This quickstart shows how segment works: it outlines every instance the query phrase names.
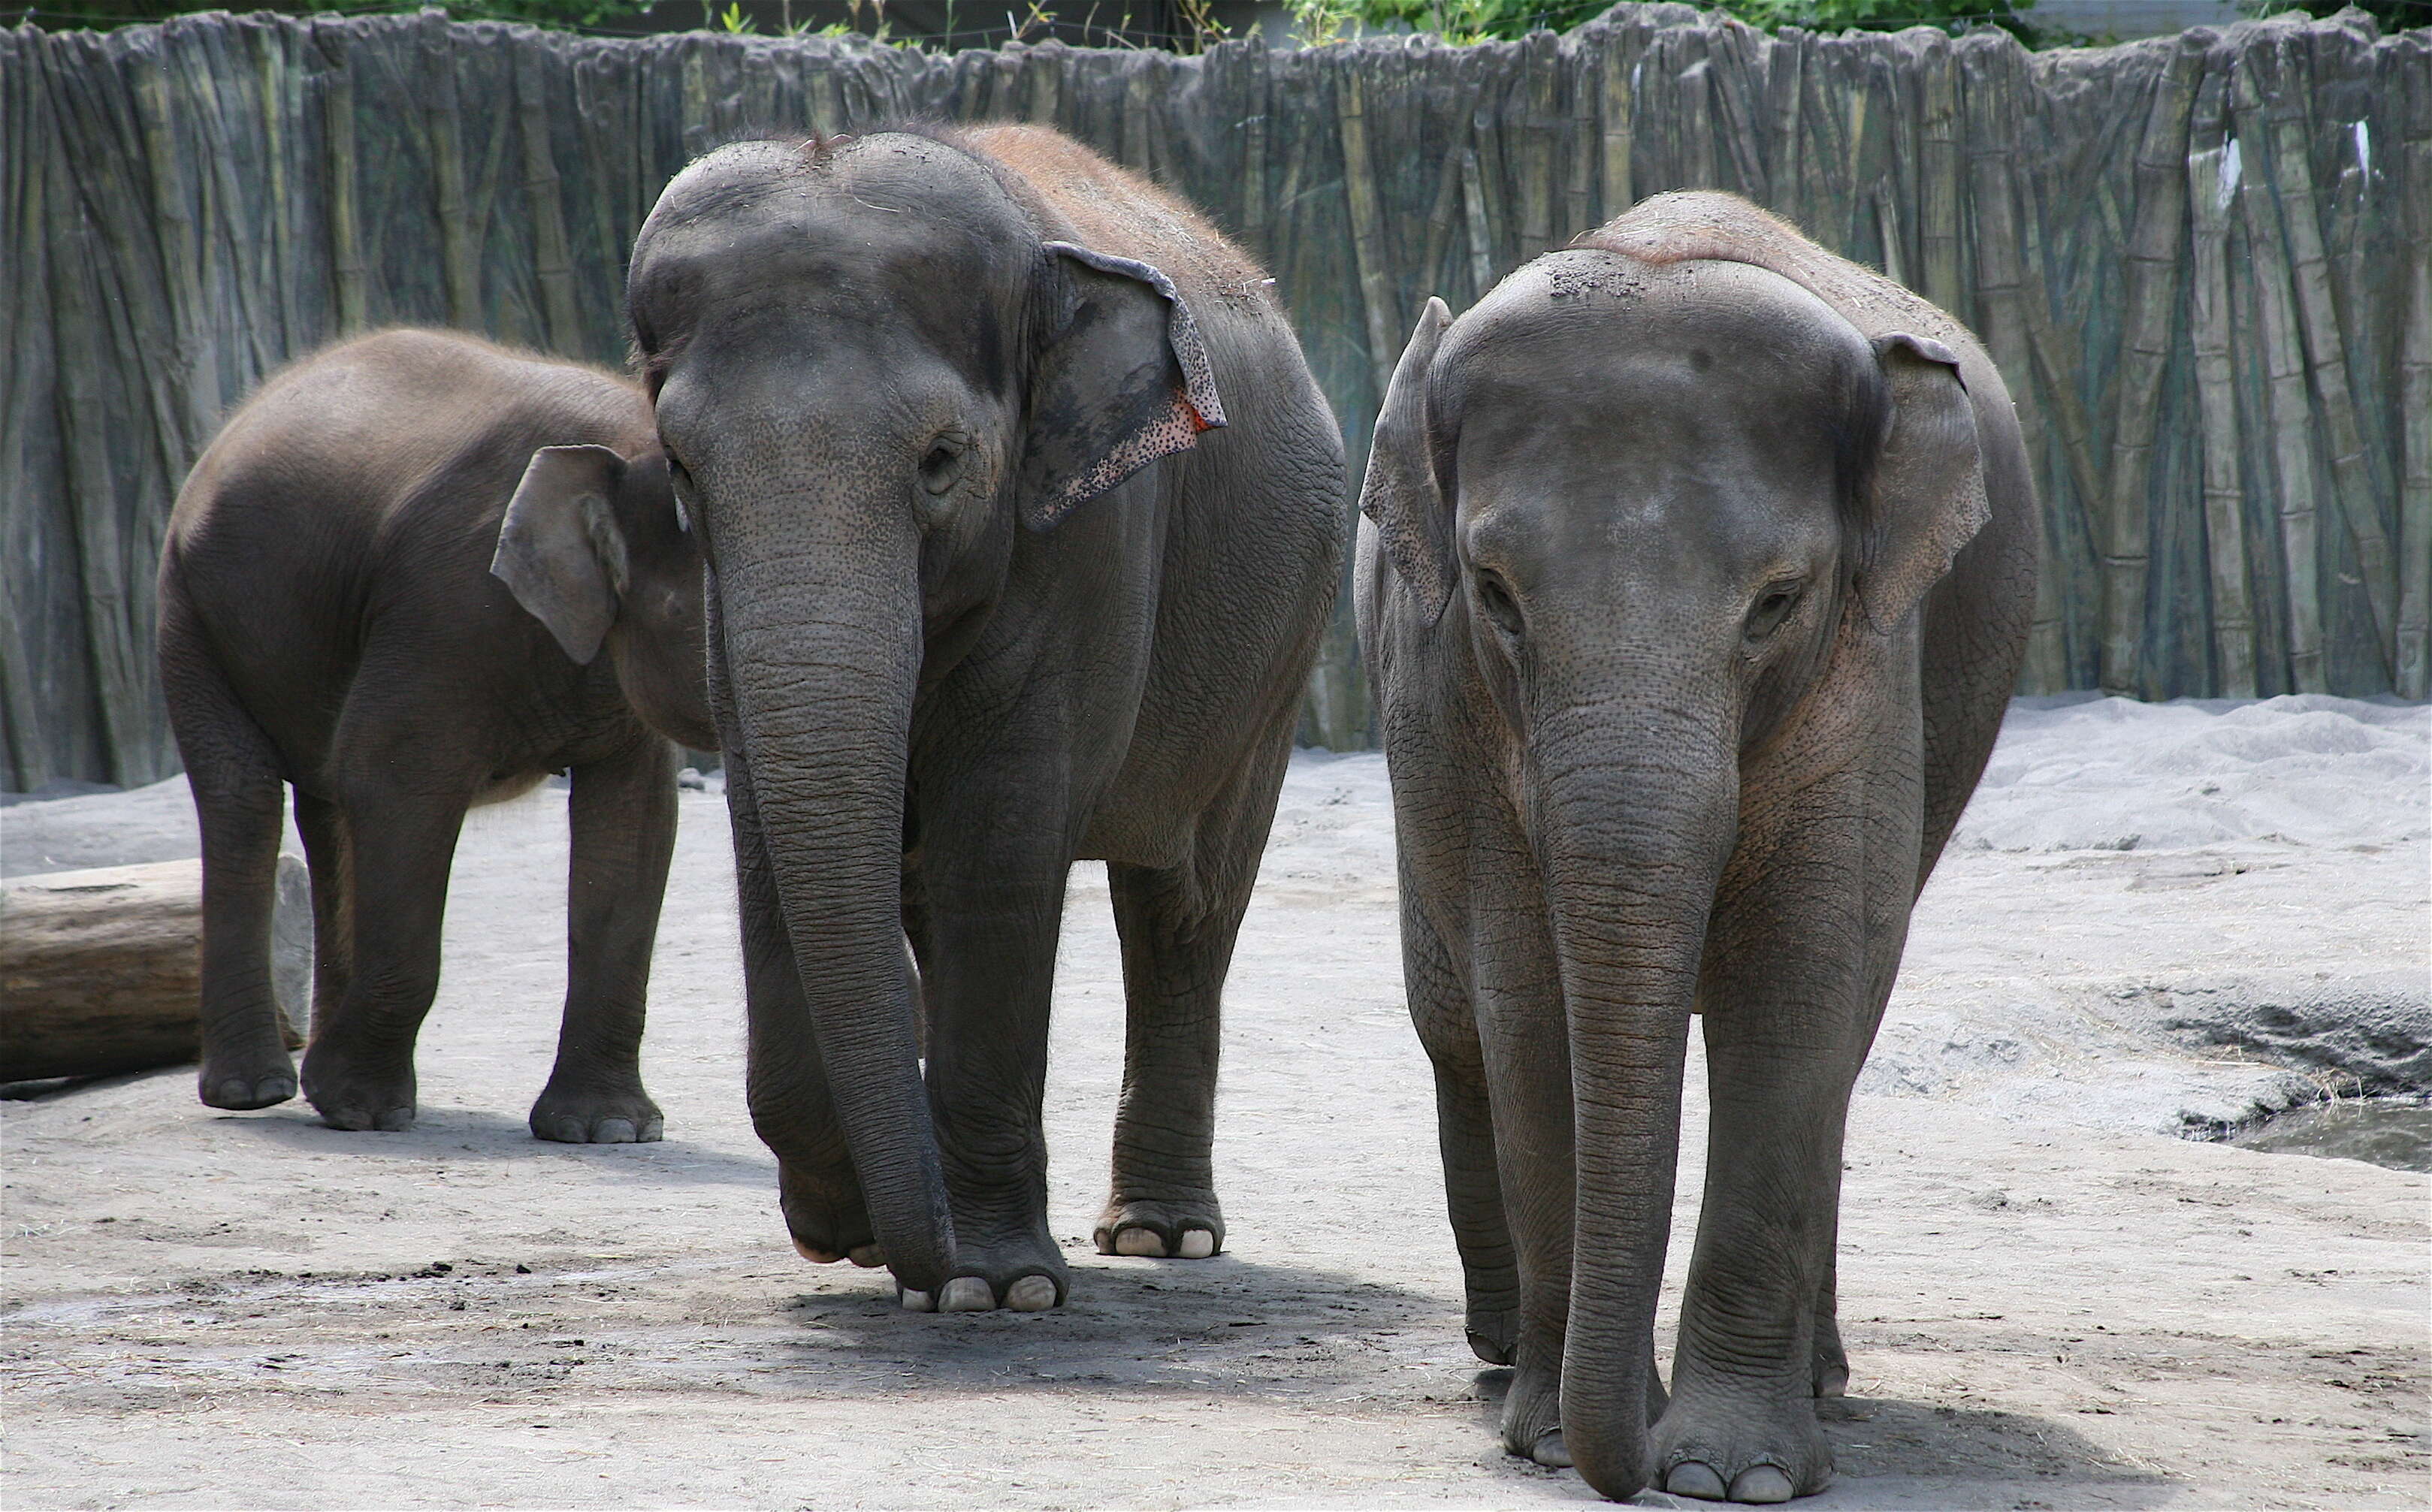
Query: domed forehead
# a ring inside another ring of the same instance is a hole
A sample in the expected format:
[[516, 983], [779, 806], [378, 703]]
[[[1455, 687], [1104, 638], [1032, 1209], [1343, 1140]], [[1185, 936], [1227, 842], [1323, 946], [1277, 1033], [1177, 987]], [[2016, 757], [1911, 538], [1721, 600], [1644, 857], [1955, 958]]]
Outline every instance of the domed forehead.
[[821, 227], [872, 249], [913, 242], [946, 259], [978, 244], [999, 249], [1030, 229], [1025, 214], [989, 170], [968, 154], [942, 142], [904, 132], [848, 140], [817, 156], [809, 143], [753, 142], [729, 144], [692, 163], [667, 186], [637, 239], [644, 252], [692, 251], [699, 243], [723, 253], [736, 248], [738, 238], [790, 238]]
[[888, 133], [848, 141], [816, 156], [808, 143], [762, 142], [731, 144], [693, 163], [669, 184], [638, 237], [629, 294], [636, 307], [680, 322], [725, 295], [768, 298], [785, 307], [916, 308], [1005, 294], [1022, 280], [1036, 247], [1036, 230], [988, 169], [950, 144], [915, 135]]
[[1780, 275], [1748, 264], [1701, 260], [1652, 266], [1618, 254], [1583, 249], [1549, 255], [1506, 280], [1457, 325], [1437, 362], [1435, 396], [1455, 406], [1485, 390], [1518, 386], [1582, 403], [1655, 402], [1670, 395], [1685, 402], [1711, 403], [1726, 394], [1753, 406], [1845, 402], [1849, 384], [1874, 370], [1872, 351], [1853, 327], [1810, 292]]

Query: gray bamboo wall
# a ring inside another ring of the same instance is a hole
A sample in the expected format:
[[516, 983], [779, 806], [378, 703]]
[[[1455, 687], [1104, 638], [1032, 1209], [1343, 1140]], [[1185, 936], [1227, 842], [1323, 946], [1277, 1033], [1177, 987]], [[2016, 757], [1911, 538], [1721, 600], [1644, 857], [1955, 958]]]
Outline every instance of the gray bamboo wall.
[[[1625, 7], [1570, 35], [1456, 50], [1407, 39], [1292, 52], [1230, 43], [1201, 57], [1042, 46], [940, 55], [853, 42], [684, 35], [614, 41], [423, 16], [359, 19], [206, 16], [110, 33], [0, 33], [0, 786], [22, 790], [62, 777], [136, 783], [176, 769], [150, 664], [152, 563], [176, 484], [222, 415], [270, 368], [336, 335], [384, 323], [448, 323], [540, 347], [616, 361], [622, 257], [662, 182], [717, 142], [763, 130], [850, 129], [895, 116], [1048, 121], [1187, 193], [1270, 263], [1360, 462], [1378, 391], [1427, 292], [1463, 306], [1506, 271], [1656, 190], [1712, 185], [1744, 193], [1970, 319], [2017, 391], [2049, 509], [2048, 568], [2025, 688], [2100, 687], [2144, 696], [2425, 692], [2432, 568], [2432, 30], [2380, 38], [2363, 17], [2247, 25], [2101, 50], [2029, 54], [2001, 33], [1775, 37], [1662, 4]], [[1305, 739], [1364, 745], [1369, 714], [1345, 617], [1312, 684]]]

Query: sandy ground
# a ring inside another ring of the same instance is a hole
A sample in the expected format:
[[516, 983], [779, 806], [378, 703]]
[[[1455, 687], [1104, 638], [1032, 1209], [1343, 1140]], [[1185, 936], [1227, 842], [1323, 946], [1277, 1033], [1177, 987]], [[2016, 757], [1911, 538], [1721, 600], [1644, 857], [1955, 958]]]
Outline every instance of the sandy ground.
[[[785, 1245], [769, 1161], [741, 1113], [739, 979], [722, 800], [687, 793], [645, 1061], [669, 1138], [642, 1148], [541, 1145], [522, 1126], [551, 1053], [562, 975], [563, 792], [476, 815], [458, 855], [441, 997], [422, 1040], [422, 1121], [407, 1135], [336, 1134], [297, 1105], [241, 1116], [203, 1109], [177, 1069], [7, 1104], [0, 1331], [8, 1506], [1518, 1506], [1593, 1500], [1581, 1482], [1505, 1458], [1490, 1431], [1501, 1378], [1468, 1356], [1435, 1159], [1427, 1073], [1401, 1009], [1384, 773], [1373, 756], [1296, 761], [1230, 989], [1218, 1159], [1234, 1250], [1205, 1263], [1098, 1258], [1084, 1237], [1102, 1191], [1120, 1050], [1121, 993], [1102, 875], [1077, 871], [1061, 966], [1050, 1103], [1055, 1213], [1075, 1267], [1072, 1306], [1055, 1315], [904, 1315], [880, 1274], [804, 1265]], [[2426, 1081], [2426, 711], [2290, 698], [2258, 706], [2022, 703], [1978, 802], [1919, 910], [1902, 985], [1851, 1120], [1841, 1273], [1856, 1396], [1828, 1422], [1841, 1469], [1816, 1507], [2404, 1506], [2432, 1505], [2427, 1434], [2428, 1182], [2421, 1174], [2170, 1137], [2346, 1086]], [[12, 872], [193, 853], [176, 783], [0, 813]], [[1694, 1223], [1704, 1112], [1694, 1064], [1678, 1233]]]

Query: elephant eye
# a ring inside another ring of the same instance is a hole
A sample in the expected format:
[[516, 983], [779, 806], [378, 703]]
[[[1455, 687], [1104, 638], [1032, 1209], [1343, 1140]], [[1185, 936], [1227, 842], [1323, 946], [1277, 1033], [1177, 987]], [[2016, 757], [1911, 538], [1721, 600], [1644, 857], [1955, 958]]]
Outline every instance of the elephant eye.
[[962, 476], [969, 445], [968, 438], [949, 431], [937, 437], [920, 463], [920, 480], [924, 491], [934, 496], [942, 496], [952, 491]]
[[1803, 582], [1793, 580], [1771, 583], [1759, 596], [1748, 616], [1745, 631], [1747, 638], [1752, 641], [1762, 640], [1772, 634], [1786, 619], [1799, 601], [1804, 587]]
[[1481, 570], [1475, 575], [1476, 590], [1481, 610], [1505, 633], [1517, 637], [1523, 632], [1525, 620], [1515, 598], [1500, 576], [1491, 571]]

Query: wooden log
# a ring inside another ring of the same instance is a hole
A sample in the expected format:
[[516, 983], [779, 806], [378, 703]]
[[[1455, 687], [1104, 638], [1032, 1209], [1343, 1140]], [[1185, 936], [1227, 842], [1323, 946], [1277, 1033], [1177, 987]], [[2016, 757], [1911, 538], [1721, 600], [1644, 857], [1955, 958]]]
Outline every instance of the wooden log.
[[1366, 322], [1367, 346], [1375, 379], [1376, 402], [1381, 403], [1400, 354], [1400, 331], [1386, 246], [1384, 226], [1372, 165], [1365, 115], [1364, 83], [1357, 66], [1343, 70], [1337, 87], [1338, 122], [1343, 162], [1343, 177], [1349, 212], [1353, 245]]
[[429, 143], [434, 197], [433, 210], [440, 234], [440, 258], [450, 325], [477, 331], [482, 327], [478, 243], [472, 229], [465, 189], [461, 109], [456, 74], [457, 56], [442, 11], [425, 11], [422, 44], [425, 134]]
[[1558, 122], [1554, 101], [1556, 40], [1549, 31], [1533, 32], [1523, 43], [1520, 86], [1515, 94], [1521, 116], [1517, 131], [1507, 142], [1507, 148], [1516, 148], [1519, 158], [1518, 169], [1520, 255], [1523, 260], [1534, 259], [1554, 246], [1555, 151]]
[[1769, 145], [1768, 181], [1770, 208], [1796, 225], [1805, 226], [1812, 218], [1804, 198], [1805, 177], [1801, 160], [1803, 103], [1807, 34], [1795, 27], [1785, 27], [1779, 37], [1765, 42]]
[[[201, 863], [191, 860], [14, 878], [0, 884], [0, 1082], [106, 1075], [193, 1062], [197, 1056], [202, 916]], [[311, 997], [312, 930], [309, 875], [298, 857], [280, 857], [270, 944], [273, 989], [291, 1050], [302, 1044]]]
[[2109, 486], [2103, 507], [2104, 525], [2101, 688], [2108, 694], [2147, 697], [2154, 684], [2142, 666], [2152, 509], [2147, 485], [2177, 301], [2177, 272], [2185, 235], [2187, 125], [2204, 62], [2204, 42], [2191, 33], [2173, 52], [2155, 83], [2135, 167], [2136, 190], [2134, 227], [2129, 238], [2120, 353], [2116, 377], [2117, 411]]
[[321, 76], [325, 176], [324, 216], [330, 245], [330, 266], [337, 320], [334, 335], [345, 336], [363, 330], [367, 325], [365, 267], [361, 244], [355, 124], [355, 91], [344, 28], [328, 25], [322, 44], [333, 58], [332, 65]]
[[1254, 254], [1264, 261], [1274, 257], [1268, 233], [1269, 211], [1267, 194], [1270, 76], [1266, 50], [1261, 42], [1252, 51], [1247, 69], [1248, 110], [1242, 122], [1241, 211], [1243, 231]]
[[[1472, 179], [1478, 191], [1477, 203], [1482, 215], [1491, 269], [1488, 279], [1478, 286], [1481, 295], [1504, 268], [1510, 246], [1508, 233], [1515, 223], [1508, 210], [1505, 193], [1506, 147], [1491, 80], [1482, 85], [1471, 119], [1476, 172]], [[1514, 262], [1536, 255], [1532, 250]]]
[[1429, 210], [1422, 254], [1410, 293], [1414, 302], [1423, 302], [1426, 296], [1440, 293], [1437, 284], [1450, 240], [1455, 211], [1461, 194], [1461, 155], [1456, 152], [1445, 153], [1441, 166], [1437, 192]]
[[2193, 112], [2187, 168], [2193, 229], [2190, 255], [2190, 320], [2203, 441], [2203, 510], [2211, 601], [2209, 617], [2215, 697], [2253, 697], [2257, 692], [2254, 613], [2249, 580], [2240, 471], [2238, 409], [2232, 356], [2232, 326], [2228, 251], [2229, 210], [2237, 186], [2227, 176], [2230, 141], [2222, 135], [2226, 76], [2216, 70], [2202, 84]]
[[[2400, 410], [2404, 430], [2400, 499], [2399, 606], [2393, 686], [2402, 697], [2420, 700], [2432, 694], [2432, 66], [2414, 69], [2407, 93], [2407, 132], [2403, 150], [2407, 236], [2406, 305], [2400, 348]], [[2415, 50], [2419, 64], [2432, 64], [2432, 40]]]
[[2385, 677], [2395, 628], [2397, 587], [2395, 563], [2375, 494], [2350, 382], [2345, 342], [2334, 303], [2311, 168], [2304, 98], [2291, 88], [2305, 79], [2284, 58], [2265, 126], [2275, 149], [2273, 168], [2302, 341], [2327, 448], [2332, 493], [2354, 546]]
[[[2042, 417], [2022, 308], [2021, 245], [2015, 196], [2017, 126], [2023, 112], [2015, 43], [2009, 55], [1971, 47], [1968, 60], [1979, 66], [1964, 70], [1969, 189], [1975, 210], [1977, 326], [1987, 351], [2010, 389], [2028, 457], [2040, 460], [2045, 450]], [[2023, 691], [2053, 694], [2069, 687], [2069, 669], [2060, 599], [2060, 575], [2049, 564], [2039, 574], [2022, 681]]]
[[[2234, 94], [2241, 126], [2241, 156], [2248, 168], [2237, 194], [2246, 227], [2253, 287], [2259, 315], [2288, 608], [2286, 632], [2290, 684], [2296, 693], [2326, 692], [2317, 514], [2317, 463], [2304, 361], [2280, 222], [2272, 187], [2262, 176], [2271, 161], [2269, 126], [2262, 119], [2262, 93], [2251, 51], [2239, 59]], [[2267, 146], [2258, 153], [2250, 142]]]
[[1632, 173], [1634, 77], [1643, 50], [1622, 44], [1623, 31], [1617, 28], [1608, 36], [1602, 55], [1602, 217], [1607, 220], [1619, 215], [1634, 202]]
[[581, 324], [575, 297], [573, 263], [560, 180], [551, 145], [551, 125], [539, 53], [524, 46], [515, 50], [515, 81], [524, 163], [524, 187], [533, 237], [533, 264], [543, 297], [549, 348], [569, 357], [582, 354]]
[[[56, 384], [48, 243], [51, 232], [43, 199], [59, 131], [30, 67], [0, 67], [0, 128], [19, 150], [0, 158], [0, 235], [14, 274], [0, 300], [8, 324], [0, 331], [0, 361], [8, 361], [8, 381], [0, 383], [0, 467], [14, 480], [29, 474], [29, 441], [39, 426], [55, 426], [53, 393]], [[16, 791], [30, 791], [46, 783], [52, 774], [42, 729], [42, 705], [23, 632], [36, 628], [20, 595], [18, 570], [30, 563], [37, 528], [22, 513], [0, 523], [0, 757], [7, 761], [0, 779]], [[24, 598], [42, 599], [38, 581]]]
[[1949, 42], [1937, 38], [1926, 47], [1919, 61], [1922, 73], [1917, 176], [1918, 236], [1921, 254], [1922, 294], [1940, 308], [1954, 312], [1966, 308], [1960, 253], [1962, 205], [1960, 157], [1957, 126], [1959, 110], [1957, 65]]
[[[1597, 116], [1598, 91], [1588, 71], [1575, 66], [1561, 70], [1569, 89], [1569, 128], [1562, 136], [1565, 152], [1564, 199], [1565, 214], [1562, 239], [1565, 242], [1595, 227], [1599, 222], [1596, 198], [1599, 150]], [[1576, 64], [1579, 55], [1567, 44], [1562, 53], [1563, 62]]]

